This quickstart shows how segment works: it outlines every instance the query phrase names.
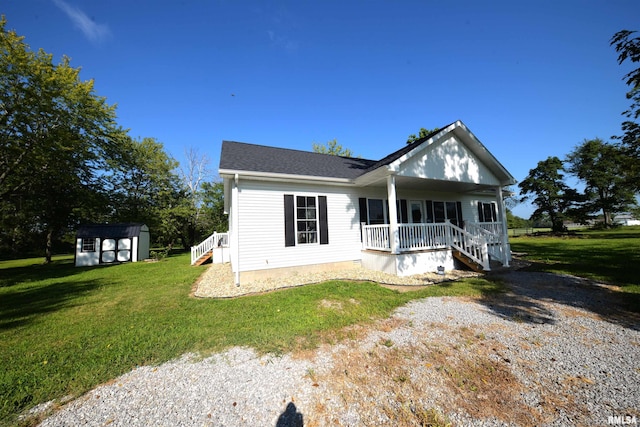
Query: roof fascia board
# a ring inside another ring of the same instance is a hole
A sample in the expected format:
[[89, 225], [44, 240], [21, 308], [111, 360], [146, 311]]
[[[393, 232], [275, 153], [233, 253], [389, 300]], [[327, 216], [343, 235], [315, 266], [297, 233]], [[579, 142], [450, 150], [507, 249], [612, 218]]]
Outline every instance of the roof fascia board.
[[389, 164], [375, 169], [360, 176], [355, 179], [355, 184], [359, 186], [366, 186], [371, 184], [382, 179], [386, 178], [386, 176], [390, 175], [394, 172], [389, 168]]
[[312, 182], [329, 183], [335, 185], [354, 185], [354, 181], [350, 179], [344, 178], [327, 177], [303, 175], [277, 173], [263, 172], [219, 169], [219, 176], [233, 176], [237, 173], [240, 178], [245, 178], [268, 181], [295, 182]]

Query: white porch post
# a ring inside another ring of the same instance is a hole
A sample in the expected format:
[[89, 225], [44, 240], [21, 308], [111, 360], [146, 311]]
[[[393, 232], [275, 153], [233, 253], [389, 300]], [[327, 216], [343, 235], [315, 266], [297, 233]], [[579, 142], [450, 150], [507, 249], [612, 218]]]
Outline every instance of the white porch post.
[[389, 222], [390, 244], [391, 254], [398, 254], [399, 242], [397, 216], [397, 201], [395, 179], [395, 175], [389, 175], [387, 178], [387, 186], [389, 209], [388, 207]]
[[498, 186], [496, 189], [496, 194], [498, 201], [499, 218], [502, 223], [502, 230], [501, 243], [505, 261], [504, 266], [509, 268], [509, 263], [511, 259], [510, 247], [508, 240], [508, 227], [505, 206], [503, 196], [502, 187]]

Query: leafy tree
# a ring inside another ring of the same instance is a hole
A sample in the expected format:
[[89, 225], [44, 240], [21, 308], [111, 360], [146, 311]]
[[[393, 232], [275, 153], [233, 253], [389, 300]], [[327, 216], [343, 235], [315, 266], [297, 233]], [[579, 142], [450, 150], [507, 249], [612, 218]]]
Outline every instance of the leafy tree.
[[536, 168], [530, 170], [526, 178], [518, 184], [522, 196], [521, 201], [531, 200], [533, 204], [537, 207], [531, 217], [532, 220], [537, 220], [547, 215], [552, 224], [552, 231], [557, 232], [567, 231], [563, 224], [564, 219], [571, 213], [571, 209], [575, 207], [581, 200], [580, 195], [564, 183], [563, 164], [559, 158], [554, 156], [538, 163]]
[[224, 186], [223, 182], [220, 181], [216, 182], [202, 182], [202, 199], [203, 205], [202, 212], [202, 216], [209, 234], [214, 231], [220, 232], [224, 232], [228, 231], [228, 216], [224, 212]]
[[[631, 100], [630, 108], [622, 113], [628, 119], [622, 122], [623, 135], [614, 138], [620, 139], [623, 146], [626, 150], [627, 157], [626, 166], [626, 171], [630, 181], [635, 184], [635, 190], [640, 191], [640, 125], [637, 120], [640, 116], [640, 68], [636, 68], [625, 75], [624, 78], [630, 89], [626, 94], [627, 99]], [[617, 63], [622, 64], [627, 60], [632, 63], [636, 63], [640, 61], [640, 37], [636, 36], [636, 31], [623, 30], [616, 33], [612, 38], [610, 43], [619, 54]]]
[[178, 238], [180, 229], [188, 210], [187, 195], [175, 170], [179, 163], [166, 153], [162, 144], [153, 138], [147, 138], [140, 140], [129, 138], [125, 140], [119, 156], [110, 160], [109, 169], [104, 178], [107, 190], [110, 195], [114, 220], [124, 222], [142, 222], [148, 225], [156, 237], [161, 236], [162, 244], [171, 245]]
[[333, 139], [332, 141], [328, 141], [325, 145], [314, 143], [312, 145], [313, 151], [317, 153], [334, 155], [346, 157], [353, 157], [353, 154], [351, 150], [347, 148], [343, 148], [342, 145], [338, 144], [337, 139]]
[[509, 229], [520, 228], [526, 228], [530, 226], [530, 221], [513, 214], [511, 210], [507, 208], [506, 210], [507, 224]]
[[634, 193], [624, 176], [625, 172], [624, 162], [626, 157], [623, 151], [617, 146], [605, 143], [600, 138], [586, 140], [572, 151], [567, 158], [568, 167], [567, 171], [574, 175], [585, 184], [585, 193], [588, 200], [581, 208], [588, 214], [602, 210], [605, 228], [612, 226], [612, 216], [616, 213], [625, 211], [635, 203]]
[[[41, 50], [33, 53], [22, 37], [6, 29], [6, 20], [3, 16], [0, 20], [0, 181], [1, 225], [15, 227], [14, 214], [26, 222], [21, 226], [29, 229], [26, 234], [38, 233], [46, 238], [46, 260], [50, 262], [52, 241], [67, 227], [80, 217], [88, 203], [102, 200], [92, 195], [99, 183], [103, 160], [118, 150], [118, 142], [124, 137], [124, 131], [116, 125], [115, 107], [108, 105], [105, 100], [94, 93], [93, 81], [80, 81], [79, 70], [71, 67], [69, 59], [64, 57], [59, 65], [52, 64], [52, 55]], [[4, 246], [19, 243], [3, 241]], [[23, 231], [12, 236], [26, 235]]]
[[180, 169], [182, 184], [185, 188], [189, 207], [189, 211], [181, 231], [183, 244], [184, 248], [187, 249], [200, 241], [205, 235], [209, 235], [211, 231], [208, 230], [205, 219], [203, 215], [203, 192], [202, 187], [211, 174], [209, 168], [210, 159], [205, 155], [200, 155], [196, 149], [190, 148], [185, 151], [186, 165]]
[[440, 128], [436, 127], [436, 128], [429, 130], [425, 128], [420, 128], [419, 132], [417, 136], [414, 134], [409, 135], [407, 140], [407, 144], [411, 144], [421, 139], [426, 137], [432, 133], [436, 132], [440, 130]]

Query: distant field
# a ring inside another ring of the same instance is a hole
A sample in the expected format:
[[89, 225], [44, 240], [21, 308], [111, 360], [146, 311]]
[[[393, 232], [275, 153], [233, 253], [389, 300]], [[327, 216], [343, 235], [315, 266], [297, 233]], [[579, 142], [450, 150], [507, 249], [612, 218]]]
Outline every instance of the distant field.
[[510, 240], [513, 252], [525, 253], [524, 258], [536, 262], [536, 268], [541, 270], [560, 273], [571, 274], [621, 286], [625, 292], [634, 293], [640, 293], [640, 227], [622, 227], [607, 231], [581, 230], [562, 237], [546, 236], [535, 236], [513, 237]]
[[[547, 233], [551, 231], [551, 228], [529, 227], [522, 227], [520, 228], [512, 228], [508, 229], [509, 236], [514, 237], [536, 234], [537, 233]], [[586, 229], [586, 226], [568, 226], [569, 231], [581, 231]]]
[[549, 228], [538, 228], [528, 227], [526, 228], [512, 228], [508, 229], [509, 236], [512, 237], [527, 235], [531, 235], [537, 233], [548, 232], [552, 230]]

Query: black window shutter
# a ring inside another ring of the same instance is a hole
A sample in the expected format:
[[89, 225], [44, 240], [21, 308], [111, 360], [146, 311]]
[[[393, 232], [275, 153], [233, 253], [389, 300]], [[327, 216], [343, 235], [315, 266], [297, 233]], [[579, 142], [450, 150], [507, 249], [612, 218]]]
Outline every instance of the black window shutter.
[[390, 200], [386, 199], [383, 201], [385, 202], [386, 214], [386, 219], [385, 224], [390, 224], [389, 209], [389, 201]]
[[498, 221], [497, 216], [497, 212], [496, 205], [495, 203], [491, 203], [492, 217], [493, 217], [492, 221], [495, 222], [497, 222]]
[[368, 222], [367, 200], [366, 198], [359, 198], [359, 211], [360, 223], [364, 223], [367, 224]]
[[460, 201], [458, 201], [456, 202], [457, 218], [457, 223], [458, 227], [463, 228], [464, 228], [462, 213], [462, 206]]
[[400, 202], [400, 207], [401, 219], [400, 223], [406, 224], [409, 222], [408, 219], [408, 204], [406, 199], [401, 199]]
[[485, 222], [484, 217], [484, 213], [483, 204], [482, 202], [478, 202], [477, 206], [478, 210], [478, 222]]
[[320, 241], [320, 245], [329, 243], [328, 229], [327, 208], [327, 196], [318, 196], [318, 213], [319, 225]]
[[285, 247], [295, 246], [296, 238], [295, 226], [294, 201], [294, 196], [285, 194], [284, 197], [285, 224]]
[[[360, 224], [364, 223], [367, 224], [368, 222], [367, 202], [367, 198], [359, 198], [359, 212]], [[360, 228], [361, 240], [361, 242], [363, 238], [362, 233], [362, 228]]]

